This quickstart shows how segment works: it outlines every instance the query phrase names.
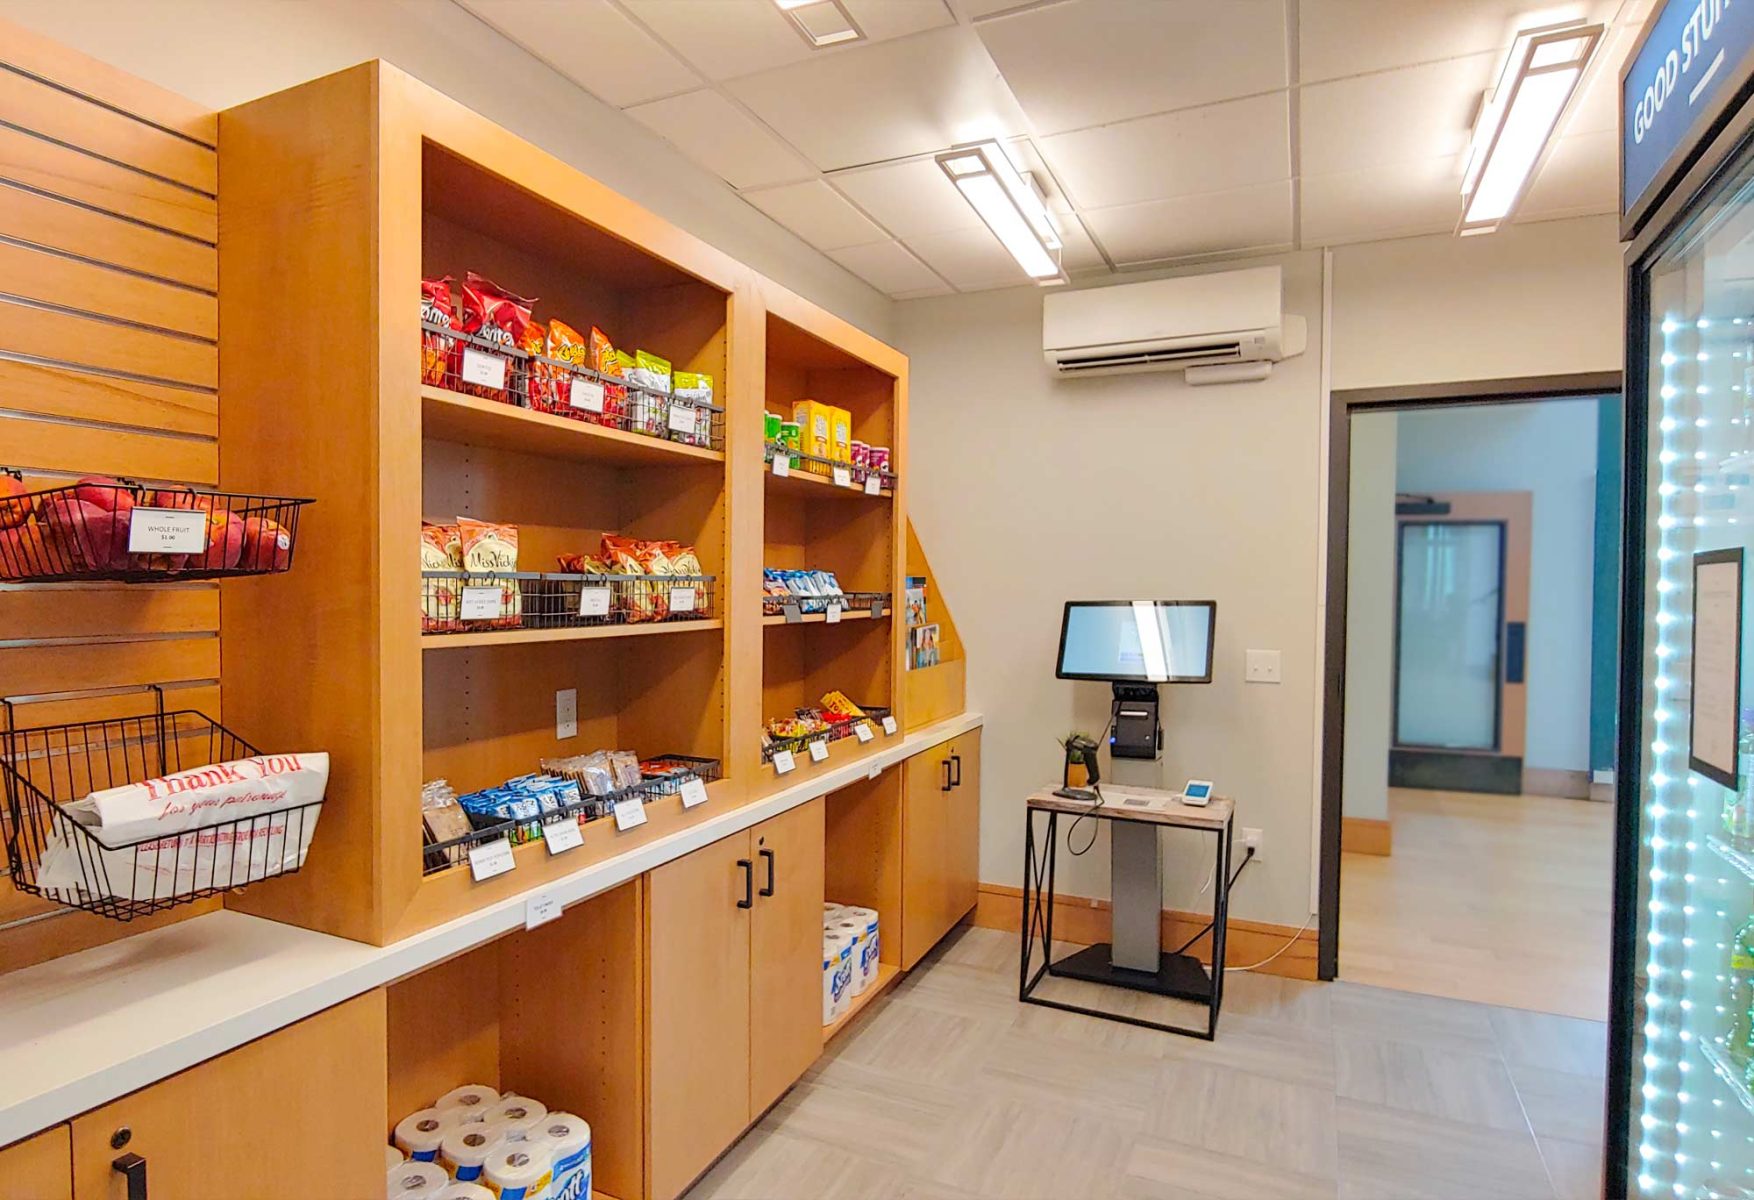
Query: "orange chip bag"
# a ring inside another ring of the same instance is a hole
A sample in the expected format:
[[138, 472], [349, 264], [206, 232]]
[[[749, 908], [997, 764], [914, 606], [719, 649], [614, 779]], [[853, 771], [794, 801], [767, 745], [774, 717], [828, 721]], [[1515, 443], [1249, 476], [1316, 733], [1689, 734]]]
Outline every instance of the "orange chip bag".
[[557, 384], [561, 372], [548, 363], [539, 359], [547, 353], [548, 333], [540, 322], [530, 321], [524, 327], [520, 335], [519, 347], [532, 356], [526, 362], [526, 388], [530, 409], [551, 413], [560, 411], [566, 406], [559, 395]]
[[[589, 344], [576, 330], [556, 318], [549, 323], [546, 354], [549, 358], [565, 364], [570, 369], [588, 369]], [[577, 378], [567, 378], [555, 367], [556, 383], [555, 390], [556, 410], [564, 415], [593, 422], [600, 421], [600, 415], [574, 405], [572, 390]]]
[[448, 377], [456, 375], [458, 352], [456, 339], [423, 326], [432, 325], [448, 331], [455, 322], [451, 276], [436, 279], [422, 279], [422, 384], [445, 387]]

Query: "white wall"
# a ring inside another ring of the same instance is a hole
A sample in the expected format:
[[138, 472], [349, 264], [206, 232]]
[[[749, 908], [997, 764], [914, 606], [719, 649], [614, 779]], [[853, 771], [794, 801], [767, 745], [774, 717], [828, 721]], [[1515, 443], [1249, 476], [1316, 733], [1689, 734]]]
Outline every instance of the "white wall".
[[[1021, 882], [1023, 797], [1058, 774], [1057, 736], [1075, 726], [1097, 733], [1107, 718], [1107, 686], [1055, 680], [1053, 658], [1065, 599], [1153, 597], [1217, 600], [1215, 680], [1211, 686], [1165, 686], [1166, 777], [1177, 784], [1191, 776], [1210, 778], [1239, 801], [1239, 824], [1266, 829], [1263, 858], [1239, 881], [1233, 903], [1236, 916], [1300, 924], [1308, 911], [1317, 629], [1315, 605], [1320, 422], [1321, 256], [1314, 252], [1283, 258], [1287, 308], [1308, 318], [1310, 353], [1280, 365], [1266, 384], [1189, 388], [1175, 373], [1064, 381], [1049, 377], [1041, 358], [1041, 291], [1025, 288], [899, 305], [899, 344], [912, 356], [910, 511], [967, 646], [970, 704], [986, 713], [983, 749], [982, 879], [1015, 886]], [[1189, 849], [1171, 867], [1173, 907], [1197, 908], [1210, 842], [1182, 835]], [[1059, 886], [1070, 894], [1107, 895], [1106, 840], [1082, 860], [1061, 855]], [[1244, 684], [1244, 650], [1281, 649], [1283, 684]]]
[[1390, 411], [1356, 415], [1351, 422], [1348, 515], [1346, 698], [1342, 808], [1345, 816], [1365, 820], [1389, 820], [1387, 789], [1391, 724], [1396, 515], [1397, 426], [1403, 415]]
[[1527, 711], [1525, 765], [1574, 771], [1588, 771], [1597, 412], [1594, 398], [1533, 403], [1417, 410], [1399, 415], [1397, 485], [1402, 492], [1523, 491], [1533, 493], [1527, 672]]
[[0, 0], [1, 16], [218, 110], [375, 58], [382, 57], [752, 267], [881, 338], [889, 333], [893, 303], [735, 195], [728, 185], [689, 161], [660, 138], [566, 79], [449, 0], [53, 0]]

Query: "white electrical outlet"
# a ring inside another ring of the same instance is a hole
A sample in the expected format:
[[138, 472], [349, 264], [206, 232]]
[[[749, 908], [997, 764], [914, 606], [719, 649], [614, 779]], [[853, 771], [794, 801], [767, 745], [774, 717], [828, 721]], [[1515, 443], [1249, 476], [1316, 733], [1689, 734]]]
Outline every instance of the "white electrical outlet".
[[1250, 828], [1246, 827], [1242, 830], [1245, 852], [1252, 850], [1256, 861], [1260, 861], [1263, 856], [1262, 846], [1263, 832], [1260, 828]]
[[574, 737], [578, 734], [577, 719], [577, 692], [575, 688], [557, 690], [555, 702], [556, 706], [556, 739], [565, 739]]
[[1281, 682], [1281, 652], [1277, 650], [1268, 650], [1248, 649], [1246, 653], [1245, 678], [1247, 682], [1277, 684]]

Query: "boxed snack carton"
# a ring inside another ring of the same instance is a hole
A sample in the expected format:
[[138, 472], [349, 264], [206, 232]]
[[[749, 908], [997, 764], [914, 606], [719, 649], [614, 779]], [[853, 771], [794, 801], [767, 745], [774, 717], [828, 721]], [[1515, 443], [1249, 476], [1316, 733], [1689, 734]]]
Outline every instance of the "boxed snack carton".
[[[831, 458], [833, 431], [833, 408], [814, 400], [802, 400], [795, 403], [793, 411], [794, 420], [800, 427], [800, 449], [803, 453], [825, 459]], [[815, 474], [828, 474], [828, 468], [820, 463], [808, 463], [807, 468]]]
[[830, 407], [830, 448], [828, 456], [836, 462], [850, 464], [852, 460], [852, 437], [851, 433], [852, 419], [850, 412], [844, 408]]

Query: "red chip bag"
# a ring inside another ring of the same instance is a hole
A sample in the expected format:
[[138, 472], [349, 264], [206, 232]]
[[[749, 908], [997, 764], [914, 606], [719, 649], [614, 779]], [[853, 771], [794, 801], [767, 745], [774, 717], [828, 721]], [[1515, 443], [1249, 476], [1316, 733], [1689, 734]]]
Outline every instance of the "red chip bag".
[[422, 328], [422, 360], [421, 383], [436, 386], [448, 386], [447, 377], [454, 378], [457, 371], [458, 349], [456, 339], [428, 329], [423, 325], [434, 325], [449, 331], [455, 322], [451, 276], [438, 279], [423, 279], [421, 312]]
[[[462, 331], [477, 336], [496, 346], [510, 348], [523, 345], [535, 300], [517, 296], [473, 272], [467, 272], [462, 294]], [[504, 387], [467, 382], [459, 376], [456, 390], [508, 403], [519, 404], [510, 355], [504, 357], [506, 367]], [[479, 346], [467, 346], [463, 349], [491, 356], [491, 352]]]
[[532, 356], [526, 363], [526, 388], [530, 409], [554, 414], [565, 407], [564, 400], [560, 398], [558, 386], [562, 372], [540, 359], [547, 353], [548, 332], [540, 322], [531, 321], [524, 327], [519, 346]]

